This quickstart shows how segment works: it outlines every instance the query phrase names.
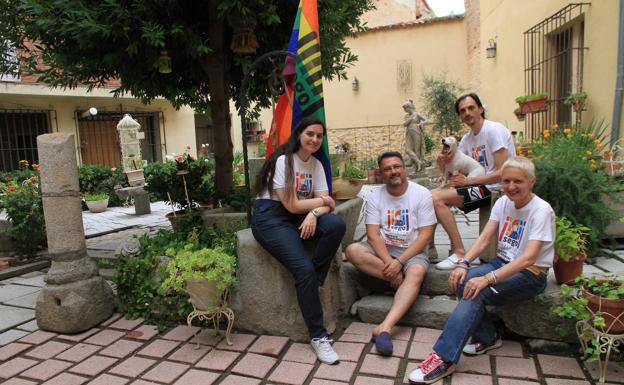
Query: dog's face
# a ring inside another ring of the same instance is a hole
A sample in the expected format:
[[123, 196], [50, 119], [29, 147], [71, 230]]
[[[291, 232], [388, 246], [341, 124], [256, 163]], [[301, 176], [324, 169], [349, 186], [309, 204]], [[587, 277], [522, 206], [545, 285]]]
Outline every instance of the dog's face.
[[456, 152], [458, 144], [456, 138], [452, 136], [448, 137], [446, 137], [442, 139], [442, 146], [443, 144], [442, 152], [443, 154], [454, 155]]

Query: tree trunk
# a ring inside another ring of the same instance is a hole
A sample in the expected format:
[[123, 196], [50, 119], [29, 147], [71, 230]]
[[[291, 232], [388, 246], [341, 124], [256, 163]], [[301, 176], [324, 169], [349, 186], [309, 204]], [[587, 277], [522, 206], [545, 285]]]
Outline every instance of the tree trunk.
[[217, 2], [211, 0], [209, 14], [209, 46], [212, 51], [208, 56], [204, 64], [204, 70], [209, 78], [210, 98], [210, 105], [214, 134], [214, 151], [216, 164], [215, 175], [216, 198], [224, 198], [229, 192], [232, 185], [232, 178], [233, 144], [231, 138], [231, 122], [229, 108], [228, 59], [226, 39], [226, 28], [225, 21], [218, 18]]

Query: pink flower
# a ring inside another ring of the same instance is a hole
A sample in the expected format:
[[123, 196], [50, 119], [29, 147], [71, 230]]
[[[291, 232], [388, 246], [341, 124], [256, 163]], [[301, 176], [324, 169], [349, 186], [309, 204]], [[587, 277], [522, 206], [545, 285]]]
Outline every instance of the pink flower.
[[186, 145], [186, 149], [189, 150], [191, 149], [191, 146], [190, 145]]
[[195, 157], [193, 155], [189, 155], [189, 157], [193, 160], [195, 160]]
[[116, 172], [117, 170], [117, 168], [116, 167], [112, 167], [111, 170], [112, 172]]
[[8, 182], [12, 180], [10, 176], [8, 175], [7, 174], [4, 178], [5, 181]]

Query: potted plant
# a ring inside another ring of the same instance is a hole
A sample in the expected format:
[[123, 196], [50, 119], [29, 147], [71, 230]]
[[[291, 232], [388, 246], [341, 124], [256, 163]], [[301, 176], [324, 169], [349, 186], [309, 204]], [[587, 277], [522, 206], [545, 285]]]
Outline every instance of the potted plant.
[[107, 194], [99, 193], [87, 193], [82, 196], [90, 212], [95, 213], [100, 213], [106, 211], [109, 201], [109, 197]]
[[556, 279], [559, 284], [570, 282], [582, 274], [583, 264], [587, 257], [586, 252], [588, 243], [587, 239], [590, 229], [582, 225], [572, 223], [567, 217], [559, 216], [556, 220], [555, 249], [555, 260], [553, 266]]
[[548, 93], [535, 93], [527, 95], [518, 97], [514, 100], [519, 104], [520, 111], [525, 114], [530, 113], [545, 111], [547, 108], [546, 102], [548, 97]]
[[520, 107], [516, 107], [518, 108], [514, 109], [514, 113], [519, 121], [524, 121], [525, 119], [526, 114], [521, 111]]
[[565, 98], [564, 104], [569, 107], [573, 107], [574, 111], [578, 112], [584, 109], [586, 98], [587, 100], [587, 93], [583, 91], [580, 92], [571, 93], [566, 99]]
[[166, 278], [162, 281], [161, 288], [166, 291], [170, 290], [188, 293], [195, 310], [202, 311], [213, 311], [220, 307], [225, 306], [229, 289], [235, 283], [236, 261], [234, 256], [229, 254], [222, 248], [203, 248], [199, 246], [199, 236], [195, 229], [189, 236], [188, 241], [182, 249], [168, 248], [165, 253], [170, 259], [166, 268]]
[[[563, 300], [562, 304], [553, 308], [553, 313], [562, 318], [568, 318], [584, 322], [599, 332], [610, 334], [621, 334], [624, 330], [624, 279], [615, 276], [597, 277], [578, 276], [572, 285], [563, 284], [560, 289]], [[599, 353], [591, 342], [585, 352], [594, 360], [599, 357]], [[580, 335], [580, 339], [587, 339], [587, 335]]]
[[346, 166], [341, 178], [333, 179], [333, 188], [337, 199], [351, 199], [356, 197], [363, 185], [367, 183], [368, 179], [365, 173], [351, 162], [349, 162]]

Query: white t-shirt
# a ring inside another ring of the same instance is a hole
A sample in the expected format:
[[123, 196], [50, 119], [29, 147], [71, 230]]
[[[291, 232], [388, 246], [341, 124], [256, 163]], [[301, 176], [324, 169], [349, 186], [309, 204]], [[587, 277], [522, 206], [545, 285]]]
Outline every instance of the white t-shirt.
[[[325, 176], [324, 169], [321, 162], [312, 155], [307, 161], [301, 160], [297, 154], [293, 154], [293, 173], [294, 171], [293, 185], [289, 186], [285, 186], [286, 180], [285, 172], [286, 160], [286, 155], [279, 156], [276, 162], [273, 180], [273, 189], [277, 189], [289, 187], [294, 187], [297, 194], [298, 199], [308, 199], [313, 198], [315, 192], [328, 191], [327, 182]], [[257, 197], [261, 199], [268, 199], [279, 200], [276, 194], [271, 195], [267, 188]]]
[[551, 267], [553, 262], [554, 254], [555, 220], [555, 213], [549, 204], [538, 196], [534, 195], [530, 202], [520, 209], [516, 209], [514, 204], [508, 197], [504, 196], [497, 200], [491, 212], [490, 219], [498, 222], [498, 242], [497, 257], [507, 261], [511, 261], [520, 256], [530, 240], [543, 241], [542, 247], [535, 263], [536, 266]]
[[429, 190], [424, 187], [409, 181], [408, 189], [402, 196], [396, 197], [388, 193], [385, 185], [374, 191], [367, 200], [366, 213], [366, 224], [380, 225], [380, 232], [385, 244], [397, 247], [406, 248], [419, 236], [418, 228], [437, 223], [431, 194]]
[[[515, 147], [512, 136], [507, 128], [499, 123], [487, 120], [484, 120], [483, 125], [478, 135], [474, 135], [471, 130], [465, 134], [459, 144], [460, 151], [474, 159], [484, 167], [486, 175], [495, 170], [495, 164], [494, 153], [502, 148], [506, 148], [509, 158], [516, 155]], [[500, 183], [485, 186], [491, 190], [501, 190]]]

